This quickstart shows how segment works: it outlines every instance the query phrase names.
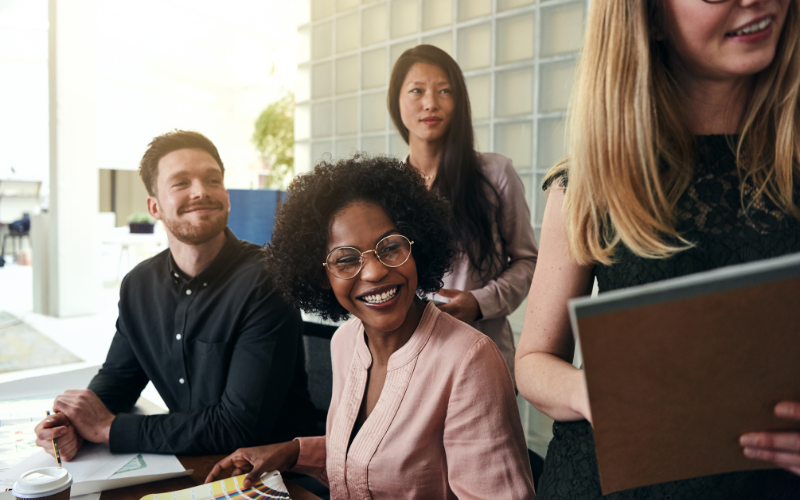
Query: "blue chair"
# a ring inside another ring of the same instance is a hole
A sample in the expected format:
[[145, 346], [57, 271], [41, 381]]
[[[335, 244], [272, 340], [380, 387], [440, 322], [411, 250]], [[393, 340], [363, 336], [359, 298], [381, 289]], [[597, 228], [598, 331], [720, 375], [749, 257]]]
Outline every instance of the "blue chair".
[[30, 228], [31, 222], [28, 214], [24, 214], [22, 219], [16, 221], [8, 224], [8, 232], [3, 236], [2, 247], [0, 250], [0, 267], [4, 266], [5, 262], [5, 255], [6, 241], [10, 236], [12, 239], [12, 247], [14, 255], [16, 255], [22, 247], [22, 238], [27, 236], [29, 245], [31, 244], [30, 235]]
[[275, 219], [276, 211], [283, 197], [283, 192], [275, 190], [251, 190], [229, 189], [231, 209], [228, 222], [228, 226], [238, 238], [262, 246], [270, 241]]

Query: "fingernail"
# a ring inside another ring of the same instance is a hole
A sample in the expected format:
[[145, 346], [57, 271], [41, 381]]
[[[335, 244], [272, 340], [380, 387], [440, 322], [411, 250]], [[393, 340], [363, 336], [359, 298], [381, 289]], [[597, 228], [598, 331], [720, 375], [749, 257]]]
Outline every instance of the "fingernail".
[[794, 405], [790, 403], [778, 403], [775, 408], [775, 415], [779, 417], [794, 417]]
[[757, 444], [757, 440], [755, 436], [749, 435], [744, 435], [740, 437], [740, 445], [743, 446], [754, 446]]
[[752, 448], [744, 448], [744, 455], [750, 458], [755, 458], [758, 456], [758, 452], [756, 449]]

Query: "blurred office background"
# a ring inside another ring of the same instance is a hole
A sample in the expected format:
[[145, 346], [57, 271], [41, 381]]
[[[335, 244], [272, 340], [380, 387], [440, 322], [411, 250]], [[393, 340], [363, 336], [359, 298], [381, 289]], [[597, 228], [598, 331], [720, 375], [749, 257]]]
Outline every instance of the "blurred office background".
[[[589, 0], [227, 0], [143, 0], [134, 4], [93, 0], [0, 0], [0, 205], [0, 240], [9, 233], [8, 224], [29, 214], [33, 238], [10, 238], [0, 276], [0, 308], [46, 335], [87, 362], [102, 362], [113, 332], [120, 278], [135, 264], [166, 247], [163, 232], [141, 238], [127, 234], [128, 217], [146, 210], [146, 192], [135, 169], [151, 137], [175, 128], [199, 130], [216, 143], [226, 167], [225, 185], [230, 189], [282, 188], [292, 175], [276, 175], [275, 159], [253, 140], [261, 113], [282, 102], [294, 110], [293, 172], [307, 171], [326, 153], [338, 158], [359, 150], [405, 157], [408, 149], [392, 125], [385, 104], [390, 70], [401, 52], [420, 43], [434, 44], [451, 54], [461, 65], [469, 88], [478, 150], [499, 152], [512, 159], [524, 183], [538, 240], [545, 201], [539, 187], [545, 171], [564, 154], [565, 115]], [[544, 456], [552, 422], [520, 398], [520, 409], [530, 447]], [[524, 315], [525, 303], [510, 319], [518, 336]], [[243, 204], [255, 198], [242, 192]]]

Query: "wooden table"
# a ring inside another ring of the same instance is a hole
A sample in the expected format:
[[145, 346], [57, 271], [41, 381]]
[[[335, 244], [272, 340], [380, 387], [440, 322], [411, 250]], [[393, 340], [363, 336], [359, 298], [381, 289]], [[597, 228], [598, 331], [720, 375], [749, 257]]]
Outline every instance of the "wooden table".
[[[183, 466], [187, 469], [195, 469], [191, 476], [186, 476], [106, 491], [101, 494], [101, 500], [139, 500], [144, 496], [150, 494], [169, 492], [193, 487], [204, 483], [206, 477], [216, 463], [227, 455], [210, 455], [206, 456], [181, 456], [177, 457]], [[320, 500], [320, 498], [301, 487], [284, 478], [284, 481], [293, 500]]]

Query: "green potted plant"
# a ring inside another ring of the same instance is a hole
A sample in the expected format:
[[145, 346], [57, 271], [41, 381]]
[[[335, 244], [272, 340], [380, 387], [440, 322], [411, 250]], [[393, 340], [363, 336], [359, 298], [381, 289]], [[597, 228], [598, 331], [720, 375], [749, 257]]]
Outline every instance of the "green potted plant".
[[154, 220], [148, 213], [142, 212], [136, 212], [131, 214], [128, 218], [130, 233], [154, 233]]
[[280, 99], [267, 106], [256, 121], [253, 135], [251, 139], [261, 157], [263, 169], [259, 182], [259, 189], [284, 189], [292, 179], [294, 171], [293, 167], [294, 159], [294, 119], [295, 103], [293, 94], [289, 93]]

